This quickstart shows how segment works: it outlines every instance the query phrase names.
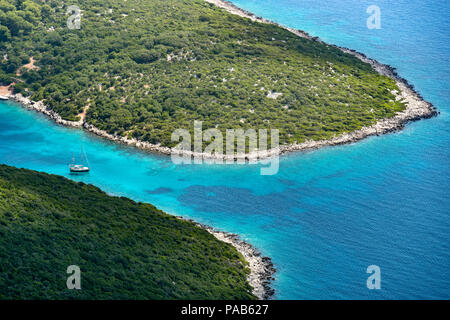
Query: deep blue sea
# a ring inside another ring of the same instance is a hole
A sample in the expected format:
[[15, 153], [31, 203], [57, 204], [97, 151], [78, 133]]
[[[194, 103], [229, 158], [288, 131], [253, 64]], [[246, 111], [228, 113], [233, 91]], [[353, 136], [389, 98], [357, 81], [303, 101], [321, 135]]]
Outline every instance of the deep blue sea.
[[[328, 42], [352, 48], [398, 68], [399, 74], [409, 80], [427, 100], [431, 101], [441, 112], [438, 117], [413, 123], [401, 132], [367, 139], [354, 144], [283, 156], [276, 176], [260, 176], [258, 165], [218, 165], [175, 166], [168, 157], [152, 155], [130, 148], [114, 144], [78, 130], [59, 126], [37, 113], [25, 110], [12, 103], [0, 103], [0, 163], [54, 173], [97, 185], [109, 193], [149, 202], [170, 213], [186, 216], [226, 231], [237, 233], [272, 258], [278, 270], [274, 284], [277, 299], [450, 299], [450, 91], [450, 27], [448, 17], [450, 2], [446, 0], [424, 1], [411, 0], [385, 1], [341, 0], [234, 0], [236, 4], [257, 14], [289, 26], [302, 29]], [[73, 151], [77, 153], [82, 142], [87, 153], [93, 170], [89, 175], [79, 177], [69, 176], [67, 167]], [[381, 269], [381, 290], [369, 290], [366, 286], [368, 265], [378, 265]], [[367, 6], [377, 4], [381, 10], [381, 30], [366, 28]]]

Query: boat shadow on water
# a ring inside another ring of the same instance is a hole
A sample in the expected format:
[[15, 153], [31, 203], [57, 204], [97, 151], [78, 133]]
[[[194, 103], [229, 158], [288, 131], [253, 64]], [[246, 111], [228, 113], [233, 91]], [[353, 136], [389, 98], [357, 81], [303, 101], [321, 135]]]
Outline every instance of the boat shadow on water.
[[77, 171], [70, 171], [70, 173], [68, 174], [76, 176], [81, 176], [89, 174], [89, 171], [75, 172]]

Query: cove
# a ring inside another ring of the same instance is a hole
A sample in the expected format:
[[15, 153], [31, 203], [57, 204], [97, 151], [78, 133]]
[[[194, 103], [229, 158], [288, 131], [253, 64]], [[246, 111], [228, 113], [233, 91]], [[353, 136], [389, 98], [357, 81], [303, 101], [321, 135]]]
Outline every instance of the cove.
[[[374, 34], [363, 28], [356, 28], [359, 19], [365, 27], [364, 2], [351, 1], [340, 7], [338, 1], [329, 1], [326, 8], [313, 1], [274, 0], [261, 2], [240, 0], [236, 4], [265, 17], [319, 36], [326, 41], [358, 50], [382, 62], [392, 65], [442, 112], [439, 117], [410, 124], [402, 132], [378, 137], [372, 137], [354, 144], [283, 156], [280, 160], [278, 175], [261, 177], [259, 165], [174, 165], [169, 157], [151, 154], [109, 142], [79, 130], [59, 126], [39, 114], [24, 109], [10, 102], [0, 102], [0, 163], [62, 175], [74, 180], [91, 183], [112, 194], [152, 203], [166, 212], [190, 218], [225, 231], [237, 233], [272, 258], [278, 271], [274, 285], [277, 299], [376, 299], [449, 298], [450, 286], [449, 268], [450, 264], [450, 196], [448, 187], [450, 151], [449, 87], [450, 81], [448, 70], [449, 30], [444, 13], [450, 9], [445, 1], [423, 4], [416, 2], [389, 4], [389, 10], [384, 10], [381, 0], [382, 30]], [[78, 152], [82, 143], [87, 153], [93, 171], [89, 175], [75, 176], [69, 174], [68, 166], [73, 152]], [[381, 290], [368, 290], [366, 267], [378, 264], [382, 273]]]

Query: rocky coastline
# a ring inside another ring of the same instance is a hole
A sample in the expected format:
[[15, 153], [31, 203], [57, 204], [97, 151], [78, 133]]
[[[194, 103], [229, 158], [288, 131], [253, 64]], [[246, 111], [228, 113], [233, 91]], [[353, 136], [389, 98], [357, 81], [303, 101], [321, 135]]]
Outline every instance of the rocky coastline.
[[[258, 160], [296, 151], [306, 151], [328, 146], [333, 146], [356, 142], [370, 136], [393, 132], [403, 129], [406, 123], [435, 116], [439, 113], [432, 104], [424, 100], [420, 94], [404, 79], [397, 74], [395, 68], [378, 62], [357, 51], [335, 45], [331, 45], [369, 64], [379, 73], [394, 79], [401, 92], [396, 93], [398, 99], [404, 99], [407, 103], [407, 107], [404, 111], [397, 113], [394, 117], [380, 120], [375, 124], [349, 133], [345, 133], [330, 139], [317, 141], [310, 140], [299, 144], [283, 145], [278, 148], [262, 152], [256, 152], [244, 155], [246, 160]], [[258, 250], [246, 242], [241, 240], [238, 235], [216, 230], [212, 227], [201, 224], [189, 219], [184, 219], [192, 222], [208, 231], [218, 239], [231, 244], [241, 253], [249, 264], [251, 272], [248, 277], [249, 284], [254, 288], [253, 293], [260, 299], [270, 299], [275, 292], [270, 286], [276, 271], [270, 258], [262, 256]], [[107, 139], [127, 145], [134, 146], [143, 150], [168, 155], [172, 155], [173, 149], [156, 144], [111, 134], [99, 129], [83, 120], [75, 121], [64, 120], [59, 114], [49, 108], [41, 101], [35, 102], [19, 94], [14, 94], [9, 91], [1, 94], [29, 109], [43, 113], [59, 124], [72, 127], [80, 128]], [[252, 13], [239, 8], [230, 2], [222, 0], [204, 0], [235, 14], [262, 23], [270, 23], [283, 28], [301, 37], [314, 41], [323, 42], [317, 37], [313, 37], [301, 30], [290, 28], [257, 16]], [[236, 160], [239, 157], [233, 156], [188, 152], [181, 152], [192, 157], [199, 156], [205, 159]]]
[[[314, 141], [310, 140], [300, 143], [285, 145], [265, 151], [257, 151], [241, 155], [212, 154], [189, 151], [181, 151], [132, 138], [111, 134], [88, 123], [82, 119], [76, 122], [64, 120], [58, 113], [46, 107], [42, 101], [35, 102], [19, 94], [8, 92], [7, 97], [20, 103], [29, 109], [44, 113], [57, 123], [68, 126], [82, 128], [94, 134], [110, 140], [139, 148], [143, 150], [168, 155], [175, 153], [179, 155], [224, 161], [234, 161], [242, 159], [249, 161], [262, 160], [295, 151], [306, 151], [328, 146], [334, 146], [356, 142], [370, 136], [389, 133], [401, 130], [409, 122], [436, 116], [438, 112], [432, 104], [426, 101], [422, 97], [407, 80], [398, 75], [395, 68], [381, 63], [368, 57], [364, 54], [351, 49], [329, 44], [371, 65], [374, 70], [381, 74], [394, 79], [401, 92], [395, 92], [397, 100], [404, 99], [407, 103], [406, 109], [398, 113], [394, 117], [380, 120], [376, 124], [351, 132], [341, 134], [330, 139]], [[236, 6], [231, 2], [224, 0], [204, 0], [207, 2], [224, 9], [231, 13], [262, 23], [273, 24], [285, 29], [300, 37], [323, 43], [318, 37], [313, 37], [306, 32], [284, 26], [253, 14]]]
[[[187, 221], [189, 221], [206, 230], [216, 237], [219, 240], [233, 245], [249, 264], [250, 271], [247, 280], [253, 289], [252, 293], [260, 300], [266, 300], [271, 298], [275, 292], [271, 287], [271, 283], [274, 279], [273, 276], [276, 271], [271, 259], [262, 255], [258, 250], [250, 244], [240, 239], [238, 235], [214, 229], [214, 228], [180, 216], [175, 217]], [[79, 128], [84, 128], [89, 131], [96, 134], [114, 141], [130, 144], [141, 147], [140, 142], [145, 146], [147, 143], [134, 140], [131, 142], [127, 139], [109, 134], [98, 129], [93, 126], [83, 122], [82, 120], [76, 122], [64, 120], [55, 112], [49, 109], [41, 102], [34, 102], [20, 95], [9, 94], [8, 98], [17, 102], [29, 109], [43, 113], [52, 119], [57, 123], [62, 125]], [[164, 154], [171, 154], [171, 148], [164, 148]], [[153, 151], [162, 152], [158, 148]], [[158, 147], [153, 145], [149, 144], [153, 147]], [[148, 150], [148, 145], [145, 149]]]
[[249, 263], [250, 273], [247, 278], [247, 280], [253, 289], [252, 293], [260, 300], [266, 300], [271, 299], [275, 292], [271, 285], [274, 278], [273, 276], [276, 270], [272, 262], [271, 258], [263, 256], [258, 250], [250, 244], [240, 239], [239, 235], [217, 230], [207, 225], [202, 224], [190, 219], [182, 218], [184, 217], [177, 216], [177, 218], [187, 221], [189, 221], [206, 230], [213, 235], [219, 240], [231, 244], [241, 253], [245, 260]]
[[[376, 124], [362, 128], [353, 132], [341, 134], [330, 139], [316, 141], [312, 140], [297, 144], [293, 144], [280, 146], [277, 150], [269, 150], [266, 156], [269, 157], [275, 154], [283, 154], [295, 151], [306, 151], [328, 146], [333, 146], [357, 142], [370, 136], [384, 134], [402, 130], [408, 122], [429, 118], [438, 115], [437, 109], [430, 103], [426, 101], [422, 97], [407, 80], [398, 75], [395, 68], [381, 63], [373, 59], [369, 58], [364, 54], [354, 50], [331, 44], [327, 44], [354, 56], [364, 62], [369, 63], [376, 72], [394, 79], [400, 90], [396, 95], [398, 100], [404, 99], [407, 103], [407, 107], [404, 111], [397, 113], [394, 117], [380, 120]], [[319, 42], [324, 43], [320, 38], [311, 36], [307, 32], [288, 27], [261, 17], [256, 16], [252, 13], [238, 7], [229, 1], [225, 0], [204, 0], [207, 2], [215, 5], [229, 12], [252, 20], [257, 22], [275, 25], [287, 30], [300, 37]], [[248, 156], [249, 160], [256, 156], [256, 154]]]

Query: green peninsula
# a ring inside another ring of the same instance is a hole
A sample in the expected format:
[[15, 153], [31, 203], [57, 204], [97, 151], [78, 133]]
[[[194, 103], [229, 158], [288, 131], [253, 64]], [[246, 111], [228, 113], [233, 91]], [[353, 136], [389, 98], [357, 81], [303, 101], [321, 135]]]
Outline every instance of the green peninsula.
[[[0, 299], [254, 299], [251, 288], [246, 279], [249, 270], [243, 258], [233, 246], [218, 240], [210, 233], [191, 222], [184, 221], [164, 213], [149, 204], [138, 203], [126, 198], [109, 196], [94, 186], [73, 182], [63, 177], [0, 165]], [[69, 276], [66, 272], [69, 265], [78, 265], [81, 270], [81, 290], [67, 290], [66, 281]]]
[[37, 101], [42, 101], [66, 120], [81, 120], [109, 133], [171, 147], [171, 133], [178, 128], [192, 129], [194, 120], [203, 121], [203, 128], [234, 129], [280, 129], [280, 144], [300, 143], [309, 140], [327, 139], [344, 132], [350, 132], [375, 123], [380, 119], [388, 118], [405, 109], [405, 103], [397, 101], [393, 92], [399, 89], [393, 79], [376, 73], [371, 66], [333, 46], [299, 37], [278, 26], [260, 23], [234, 15], [202, 0], [74, 0], [69, 4], [78, 6], [82, 10], [81, 29], [68, 29], [67, 21], [73, 12], [67, 13], [67, 1], [0, 0], [0, 85], [13, 84], [14, 91]]

